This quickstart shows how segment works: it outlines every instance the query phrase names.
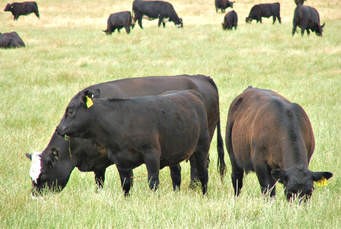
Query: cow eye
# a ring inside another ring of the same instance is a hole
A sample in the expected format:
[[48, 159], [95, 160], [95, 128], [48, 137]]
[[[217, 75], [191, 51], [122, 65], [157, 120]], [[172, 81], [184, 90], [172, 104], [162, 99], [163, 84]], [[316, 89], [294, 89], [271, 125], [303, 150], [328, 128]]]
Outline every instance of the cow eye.
[[72, 108], [68, 108], [66, 114], [67, 117], [72, 117], [74, 114], [74, 110]]

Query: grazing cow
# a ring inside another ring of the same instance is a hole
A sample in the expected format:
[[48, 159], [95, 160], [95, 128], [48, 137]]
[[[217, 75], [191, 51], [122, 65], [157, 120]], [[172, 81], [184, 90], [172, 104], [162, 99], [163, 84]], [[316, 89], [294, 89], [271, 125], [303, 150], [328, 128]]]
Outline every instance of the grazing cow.
[[7, 33], [0, 33], [0, 48], [12, 48], [25, 47], [25, 44], [18, 34], [15, 32], [11, 32]]
[[130, 11], [123, 11], [121, 12], [114, 13], [110, 15], [107, 21], [107, 29], [102, 32], [104, 32], [109, 35], [110, 34], [114, 32], [116, 28], [117, 29], [119, 33], [121, 29], [124, 28], [125, 28], [127, 34], [131, 33], [130, 32], [130, 27], [133, 28], [134, 28], [134, 24], [132, 21], [132, 16]]
[[22, 15], [27, 15], [31, 13], [35, 13], [35, 14], [38, 18], [40, 17], [37, 3], [33, 1], [29, 2], [20, 2], [8, 3], [4, 9], [4, 11], [10, 11], [14, 17], [14, 20], [16, 20]]
[[[103, 185], [105, 177], [105, 169], [112, 164], [107, 157], [104, 147], [86, 139], [74, 138], [70, 138], [70, 143], [55, 132], [54, 133], [47, 147], [40, 153], [29, 156], [32, 160], [31, 171], [31, 176], [33, 187], [32, 193], [39, 193], [45, 185], [49, 189], [59, 191], [63, 189], [67, 183], [72, 170], [76, 167], [82, 171], [94, 171], [95, 175], [95, 180], [99, 188]], [[75, 101], [79, 99], [80, 95], [87, 91], [91, 92], [95, 98], [112, 97], [122, 98], [134, 96], [155, 95], [171, 90], [181, 90], [192, 89], [198, 91], [203, 98], [207, 113], [210, 139], [212, 139], [216, 126], [217, 128], [217, 145], [218, 159], [220, 175], [223, 176], [225, 171], [223, 144], [220, 127], [219, 102], [219, 97], [216, 85], [213, 80], [209, 77], [201, 75], [181, 75], [177, 76], [170, 76], [130, 78], [102, 83], [90, 86], [82, 90], [74, 96]], [[175, 166], [171, 168], [171, 175], [174, 189], [179, 188], [181, 180], [180, 173], [180, 166]], [[198, 178], [196, 164], [191, 162], [191, 185], [193, 185]], [[128, 172], [118, 168], [122, 184], [123, 184], [124, 173]]]
[[161, 22], [163, 25], [163, 27], [165, 27], [165, 23], [164, 19], [168, 18], [168, 21], [173, 21], [175, 25], [180, 26], [178, 27], [183, 27], [183, 22], [181, 18], [179, 18], [171, 3], [164, 1], [134, 0], [132, 8], [134, 13], [134, 21], [138, 21], [138, 23], [141, 29], [143, 29], [142, 22], [142, 18], [145, 14], [148, 18], [152, 20], [158, 18], [158, 25], [160, 28]]
[[[207, 121], [207, 112], [200, 93], [194, 90], [180, 90], [159, 95], [136, 97], [123, 99], [109, 98], [90, 99], [94, 96], [86, 91], [78, 100], [72, 100], [69, 104], [61, 121], [57, 128], [57, 132], [64, 136], [89, 138], [106, 147], [109, 151], [108, 158], [123, 169], [130, 170], [144, 163], [147, 167], [149, 188], [156, 190], [159, 186], [159, 170], [166, 166], [174, 166], [184, 160], [196, 161], [199, 177], [204, 195], [207, 191], [207, 183], [208, 179], [207, 160], [210, 142]], [[124, 178], [129, 183], [130, 175]]]
[[296, 32], [296, 30], [297, 26], [301, 28], [301, 33], [302, 37], [304, 35], [304, 31], [306, 31], [308, 35], [310, 34], [310, 30], [316, 33], [316, 35], [321, 36], [322, 36], [323, 28], [326, 24], [324, 22], [322, 26], [320, 23], [320, 19], [318, 11], [314, 8], [309, 6], [305, 6], [303, 5], [303, 1], [296, 1], [297, 5], [294, 12], [293, 23], [292, 35], [293, 37]]
[[310, 197], [313, 190], [313, 181], [317, 181], [321, 179], [329, 179], [333, 174], [329, 172], [313, 172], [308, 169], [309, 162], [314, 150], [315, 145], [313, 131], [308, 116], [300, 105], [292, 103], [282, 96], [270, 90], [261, 89], [249, 87], [241, 94], [234, 99], [229, 108], [226, 131], [226, 146], [228, 150], [232, 167], [232, 181], [235, 195], [239, 195], [241, 189], [243, 184], [243, 178], [244, 172], [255, 171], [257, 175], [261, 188], [262, 193], [270, 192], [270, 196], [275, 196], [275, 188], [276, 180], [284, 184], [287, 199], [291, 200], [297, 196], [301, 199]]
[[225, 9], [229, 7], [233, 8], [233, 3], [234, 5], [235, 1], [232, 2], [228, 0], [215, 0], [215, 4], [216, 12], [218, 12], [220, 8], [221, 12], [225, 12]]
[[233, 10], [229, 12], [225, 15], [224, 20], [223, 24], [222, 22], [222, 27], [224, 30], [229, 29], [227, 30], [232, 30], [234, 26], [235, 29], [237, 29], [238, 22], [238, 18], [237, 13]]
[[257, 20], [255, 21], [262, 23], [262, 17], [264, 17], [268, 18], [272, 16], [273, 18], [273, 25], [275, 22], [277, 17], [278, 22], [281, 23], [280, 10], [280, 3], [276, 2], [278, 3], [270, 3], [258, 4], [254, 5], [251, 9], [248, 17], [246, 17], [246, 22], [251, 24], [252, 20]]

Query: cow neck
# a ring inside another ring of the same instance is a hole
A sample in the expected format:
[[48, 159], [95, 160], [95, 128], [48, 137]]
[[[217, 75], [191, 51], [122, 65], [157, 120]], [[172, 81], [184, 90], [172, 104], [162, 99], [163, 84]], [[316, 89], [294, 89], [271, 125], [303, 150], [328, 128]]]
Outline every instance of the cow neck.
[[[296, 167], [301, 166], [308, 167], [307, 150], [304, 143], [303, 139], [301, 135], [296, 135], [292, 133], [291, 137], [292, 138], [288, 140], [282, 141], [281, 146], [282, 158], [283, 168], [286, 169], [292, 167]], [[294, 138], [295, 136], [295, 139], [291, 139]]]

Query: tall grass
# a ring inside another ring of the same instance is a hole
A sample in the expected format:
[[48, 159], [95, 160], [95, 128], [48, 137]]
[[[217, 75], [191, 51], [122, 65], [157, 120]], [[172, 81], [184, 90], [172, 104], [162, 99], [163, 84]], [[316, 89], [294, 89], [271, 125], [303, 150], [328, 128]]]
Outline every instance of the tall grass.
[[[67, 227], [84, 228], [100, 227], [157, 228], [210, 228], [214, 227], [233, 228], [341, 228], [341, 182], [340, 178], [341, 94], [341, 5], [339, 1], [309, 0], [305, 3], [314, 6], [320, 11], [321, 21], [326, 22], [324, 37], [291, 35], [291, 23], [294, 6], [293, 1], [281, 1], [282, 24], [272, 25], [271, 19], [265, 19], [262, 24], [245, 24], [244, 20], [255, 0], [236, 2], [235, 9], [240, 17], [237, 31], [227, 32], [220, 29], [224, 14], [216, 14], [213, 1], [175, 0], [171, 2], [184, 21], [184, 29], [179, 29], [167, 22], [165, 29], [157, 27], [157, 22], [144, 20], [144, 31], [136, 27], [129, 36], [123, 32], [107, 36], [101, 30], [105, 29], [107, 16], [113, 12], [131, 9], [131, 1], [106, 1], [47, 0], [38, 2], [41, 17], [40, 21], [33, 14], [14, 21], [9, 13], [0, 12], [1, 32], [17, 31], [26, 43], [26, 48], [10, 50], [0, 50], [0, 143], [0, 228], [63, 228]], [[95, 83], [121, 78], [152, 75], [172, 75], [185, 73], [210, 75], [218, 85], [220, 95], [221, 119], [224, 131], [228, 107], [232, 99], [249, 85], [275, 90], [289, 99], [302, 105], [310, 117], [316, 137], [316, 149], [309, 167], [315, 171], [331, 171], [335, 174], [327, 187], [315, 189], [312, 199], [306, 204], [286, 203], [281, 185], [277, 185], [277, 196], [275, 200], [262, 197], [256, 176], [251, 173], [245, 177], [245, 184], [240, 198], [234, 198], [230, 177], [231, 170], [227, 154], [228, 172], [223, 184], [216, 169], [217, 154], [215, 137], [210, 148], [211, 161], [210, 165], [208, 195], [204, 197], [199, 190], [189, 190], [189, 164], [182, 163], [182, 186], [180, 192], [173, 193], [168, 168], [161, 171], [159, 190], [155, 194], [148, 189], [145, 165], [135, 169], [136, 178], [129, 198], [124, 198], [120, 188], [118, 175], [114, 166], [108, 168], [104, 190], [96, 193], [93, 174], [74, 171], [66, 188], [60, 194], [48, 194], [42, 198], [34, 200], [30, 197], [29, 161], [25, 158], [24, 153], [44, 149], [70, 98], [81, 89]], [[3, 6], [8, 1], [0, 1]]]

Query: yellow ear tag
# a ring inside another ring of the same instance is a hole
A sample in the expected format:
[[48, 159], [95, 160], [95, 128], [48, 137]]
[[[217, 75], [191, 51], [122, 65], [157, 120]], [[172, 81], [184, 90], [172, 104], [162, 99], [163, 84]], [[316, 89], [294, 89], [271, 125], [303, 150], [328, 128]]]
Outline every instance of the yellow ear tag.
[[322, 187], [327, 186], [327, 179], [323, 177], [324, 178], [319, 179], [321, 180], [316, 181], [316, 183], [318, 187]]
[[91, 108], [89, 107], [93, 106], [93, 101], [90, 97], [86, 96], [86, 104], [87, 108]]

